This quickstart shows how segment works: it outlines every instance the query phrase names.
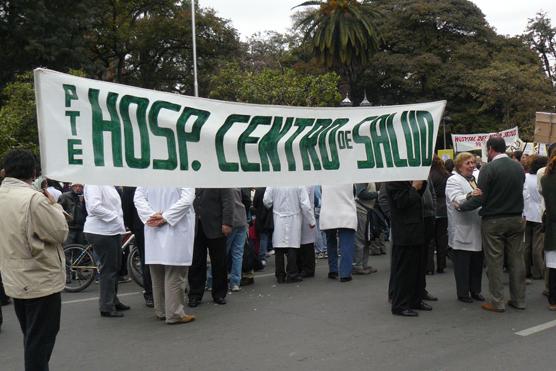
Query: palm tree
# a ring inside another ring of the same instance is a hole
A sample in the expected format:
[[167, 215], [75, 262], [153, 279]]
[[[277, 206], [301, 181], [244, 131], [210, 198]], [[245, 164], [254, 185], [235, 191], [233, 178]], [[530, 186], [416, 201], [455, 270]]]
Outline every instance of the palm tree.
[[319, 6], [319, 8], [307, 12], [296, 22], [295, 27], [305, 33], [305, 40], [310, 40], [315, 54], [326, 66], [337, 69], [348, 81], [350, 88], [355, 80], [358, 68], [368, 62], [377, 50], [381, 39], [376, 24], [376, 19], [380, 14], [374, 8], [371, 0], [329, 0], [325, 1], [306, 1], [294, 7]]

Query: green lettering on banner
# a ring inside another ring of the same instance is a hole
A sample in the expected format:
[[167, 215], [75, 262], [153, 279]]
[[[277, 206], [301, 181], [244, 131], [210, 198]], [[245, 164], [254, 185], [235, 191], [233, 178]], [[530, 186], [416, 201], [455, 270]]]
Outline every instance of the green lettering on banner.
[[357, 167], [360, 169], [369, 169], [375, 167], [375, 162], [373, 152], [372, 143], [371, 138], [367, 136], [361, 135], [359, 131], [362, 125], [368, 122], [372, 123], [377, 120], [377, 116], [371, 116], [364, 119], [353, 127], [353, 138], [354, 142], [359, 144], [363, 144], [365, 148], [366, 158], [365, 160], [357, 160]]
[[[325, 170], [334, 170], [338, 169], [340, 164], [339, 162], [338, 151], [336, 141], [336, 134], [339, 129], [350, 121], [346, 118], [338, 118], [329, 126], [323, 130], [321, 132], [318, 139], [319, 149], [321, 156], [322, 161], [322, 165]], [[325, 142], [328, 136], [328, 143]], [[330, 157], [328, 151], [330, 149]]]
[[285, 145], [285, 149], [286, 157], [288, 165], [288, 171], [295, 171], [296, 169], [295, 158], [293, 154], [293, 141], [304, 131], [306, 127], [311, 126], [315, 119], [300, 118], [296, 118], [294, 126], [297, 126], [298, 128], [286, 141]]
[[387, 129], [389, 137], [392, 152], [394, 159], [394, 163], [396, 167], [407, 167], [408, 163], [407, 159], [400, 158], [400, 154], [398, 144], [398, 140], [394, 128], [393, 120], [396, 114], [397, 113], [393, 113], [388, 116], [387, 123]]
[[73, 136], [77, 135], [76, 120], [80, 115], [80, 112], [78, 111], [66, 111], [65, 115], [70, 118], [71, 132]]
[[[150, 163], [150, 149], [149, 134], [146, 119], [146, 113], [149, 102], [148, 98], [137, 97], [129, 95], [125, 95], [121, 99], [119, 106], [124, 128], [125, 157], [127, 165], [131, 168], [143, 169], [149, 167]], [[130, 105], [136, 105], [136, 116], [140, 137], [140, 156], [136, 158], [135, 154], [133, 128], [130, 117]]]
[[82, 165], [84, 160], [76, 158], [76, 156], [79, 156], [83, 154], [82, 148], [76, 148], [76, 146], [81, 146], [83, 140], [79, 139], [68, 139], [67, 143], [68, 159], [68, 164], [71, 165]]
[[419, 128], [415, 116], [415, 111], [403, 111], [401, 118], [402, 126], [406, 140], [407, 153], [409, 166], [420, 166], [421, 162], [421, 150], [419, 132]]
[[[386, 167], [393, 167], [393, 164], [391, 152], [391, 148], [386, 128], [387, 122], [389, 116], [387, 113], [386, 115], [382, 115], [376, 120], [371, 123], [370, 128], [371, 137], [373, 142], [373, 150], [377, 168], [384, 168], [384, 161], [386, 162]], [[381, 152], [381, 145], [384, 151], [384, 160]]]
[[[198, 109], [187, 107], [185, 107], [177, 122], [177, 134], [179, 150], [180, 166], [181, 170], [189, 170], [187, 143], [189, 142], [193, 143], [195, 142], [199, 142], [201, 129], [208, 119], [210, 115], [210, 112]], [[185, 132], [185, 127], [190, 117], [196, 117], [190, 132]], [[200, 166], [200, 164], [195, 166], [195, 167]]]
[[114, 167], [123, 167], [122, 154], [121, 126], [116, 106], [116, 102], [118, 97], [118, 93], [109, 92], [106, 101], [107, 106], [110, 116], [110, 120], [104, 120], [102, 110], [99, 104], [99, 89], [89, 89], [88, 96], [92, 112], [92, 134], [94, 161], [96, 166], [105, 166], [104, 149], [104, 132], [108, 132], [111, 134], [112, 152], [113, 163]]
[[225, 156], [224, 141], [224, 137], [228, 130], [237, 122], [242, 123], [248, 123], [251, 116], [247, 115], [233, 114], [228, 116], [224, 124], [218, 130], [215, 137], [215, 145], [218, 163], [220, 171], [235, 172], [239, 172], [239, 167], [238, 163], [232, 162], [228, 162]]
[[74, 100], [78, 100], [77, 92], [76, 91], [76, 87], [73, 85], [65, 84], [61, 85], [63, 86], [65, 97], [65, 107], [70, 107], [71, 105], [71, 101]]
[[269, 159], [272, 164], [273, 171], [281, 171], [281, 165], [277, 147], [278, 143], [290, 129], [292, 127], [294, 119], [290, 117], [286, 119], [284, 125], [282, 125], [283, 117], [275, 116], [271, 129], [260, 139], [258, 149], [261, 162], [261, 167], [263, 172], [270, 172]]
[[166, 141], [168, 153], [168, 157], [166, 160], [158, 159], [153, 159], [153, 169], [168, 170], [173, 170], [177, 168], [177, 156], [175, 135], [173, 130], [159, 126], [158, 117], [161, 110], [164, 109], [176, 112], [180, 112], [181, 106], [179, 105], [164, 101], [155, 101], [150, 109], [148, 118], [149, 122], [149, 128], [153, 135], [166, 138]]
[[429, 111], [416, 111], [416, 116], [421, 136], [421, 166], [430, 166], [432, 163], [434, 148], [433, 144], [434, 124], [433, 118]]
[[321, 163], [318, 155], [315, 148], [317, 145], [318, 137], [321, 132], [332, 124], [332, 119], [317, 119], [313, 127], [308, 133], [304, 135], [300, 141], [300, 148], [302, 161], [304, 170], [311, 170], [311, 162], [312, 162], [314, 170], [321, 170]]
[[260, 163], [255, 163], [249, 162], [247, 157], [246, 150], [246, 144], [255, 144], [259, 141], [259, 137], [249, 136], [255, 130], [258, 125], [271, 125], [272, 116], [254, 116], [251, 120], [248, 126], [242, 133], [239, 137], [237, 145], [239, 156], [241, 168], [244, 171], [256, 172], [260, 171]]

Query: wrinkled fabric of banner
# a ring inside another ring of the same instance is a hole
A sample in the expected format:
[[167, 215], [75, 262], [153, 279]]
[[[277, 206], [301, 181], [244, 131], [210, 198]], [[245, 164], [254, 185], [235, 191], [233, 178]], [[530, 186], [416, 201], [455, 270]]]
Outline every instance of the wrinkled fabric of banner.
[[440, 122], [446, 101], [395, 106], [322, 108], [258, 105], [228, 102], [178, 95], [78, 77], [44, 69], [38, 69], [34, 72], [42, 168], [44, 175], [59, 181], [132, 186], [240, 187], [344, 184], [348, 183], [427, 179]]

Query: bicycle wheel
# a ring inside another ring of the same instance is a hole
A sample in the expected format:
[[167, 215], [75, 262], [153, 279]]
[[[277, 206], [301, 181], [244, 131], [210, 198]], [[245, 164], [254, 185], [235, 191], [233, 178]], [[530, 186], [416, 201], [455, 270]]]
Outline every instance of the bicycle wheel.
[[130, 252], [127, 259], [128, 274], [130, 275], [134, 282], [136, 282], [139, 286], [144, 287], [143, 280], [143, 271], [141, 266], [141, 262], [139, 252], [139, 250], [135, 244], [130, 245]]
[[79, 292], [87, 288], [91, 284], [95, 277], [96, 273], [96, 266], [94, 258], [90, 250], [90, 248], [79, 244], [72, 244], [64, 247], [64, 253], [66, 260], [66, 280], [65, 291], [70, 292]]

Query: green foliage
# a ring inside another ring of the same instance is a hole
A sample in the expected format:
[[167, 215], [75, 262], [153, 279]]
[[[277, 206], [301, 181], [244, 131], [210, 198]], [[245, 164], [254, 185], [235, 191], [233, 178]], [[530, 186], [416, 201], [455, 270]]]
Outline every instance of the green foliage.
[[10, 83], [2, 90], [1, 95], [5, 99], [5, 103], [0, 109], [0, 159], [9, 149], [16, 148], [27, 148], [38, 154], [38, 140], [35, 98], [33, 87], [33, 78], [31, 73], [27, 73], [17, 76], [16, 80]]
[[302, 29], [306, 38], [311, 40], [312, 46], [316, 56], [320, 58], [327, 66], [352, 66], [365, 63], [370, 60], [373, 54], [378, 48], [380, 38], [375, 23], [379, 15], [370, 1], [344, 0], [329, 0], [325, 1], [306, 1], [297, 7], [314, 6], [318, 4], [319, 8], [309, 12], [297, 22], [296, 27]]
[[355, 87], [353, 97], [356, 101], [361, 98], [365, 89], [371, 102], [383, 105], [442, 100], [448, 100], [446, 112], [452, 119], [451, 132], [466, 133], [500, 130], [519, 125], [522, 139], [531, 140], [535, 111], [552, 109], [556, 98], [550, 82], [543, 73], [539, 58], [519, 39], [502, 37], [496, 34], [488, 24], [479, 8], [467, 0], [378, 0], [373, 3], [383, 16], [378, 24], [384, 39], [384, 44], [371, 62], [367, 64]]
[[556, 83], [556, 27], [552, 27], [551, 22], [546, 13], [542, 12], [539, 12], [534, 19], [529, 19], [527, 28], [523, 37], [526, 43], [538, 54], [542, 61], [545, 72], [555, 85]]
[[211, 85], [210, 98], [248, 103], [296, 106], [337, 106], [342, 98], [337, 89], [339, 76], [334, 73], [329, 73], [318, 75], [301, 74], [290, 68], [280, 69], [270, 69], [266, 68], [260, 71], [242, 71], [238, 64], [228, 64], [222, 68], [218, 74], [214, 76]]

